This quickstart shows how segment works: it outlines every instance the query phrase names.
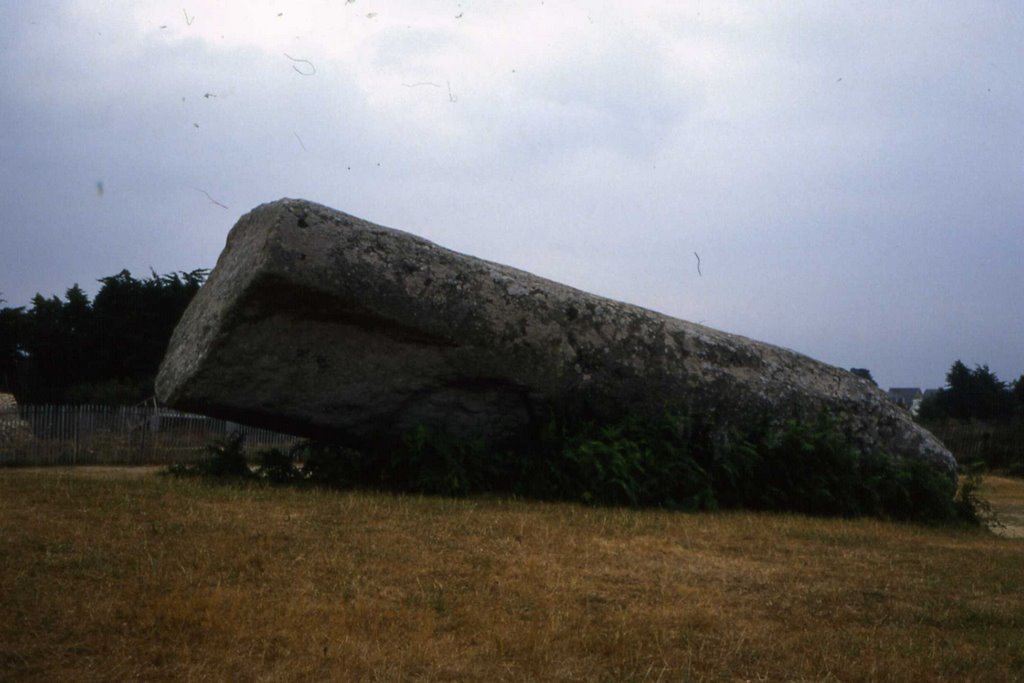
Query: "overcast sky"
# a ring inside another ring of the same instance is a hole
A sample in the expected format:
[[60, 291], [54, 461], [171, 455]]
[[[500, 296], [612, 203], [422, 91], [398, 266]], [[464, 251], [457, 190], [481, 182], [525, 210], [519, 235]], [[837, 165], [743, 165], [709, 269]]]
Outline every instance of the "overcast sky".
[[278, 0], [0, 2], [0, 294], [9, 306], [27, 304], [36, 292], [61, 295], [74, 282], [95, 294], [98, 278], [127, 268], [138, 276], [212, 266], [238, 216], [259, 204], [286, 196], [311, 199], [375, 222], [413, 232], [452, 249], [515, 266], [593, 292], [790, 348], [842, 367], [868, 367], [882, 386], [941, 386], [951, 362], [986, 363], [1005, 381], [1024, 373], [1024, 2], [864, 1], [713, 2]]

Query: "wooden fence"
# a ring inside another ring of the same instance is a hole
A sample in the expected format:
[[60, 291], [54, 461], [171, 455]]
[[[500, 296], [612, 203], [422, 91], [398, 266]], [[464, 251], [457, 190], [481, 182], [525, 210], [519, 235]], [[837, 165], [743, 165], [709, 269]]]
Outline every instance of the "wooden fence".
[[203, 456], [209, 443], [238, 431], [245, 435], [244, 447], [248, 452], [268, 448], [288, 448], [301, 439], [293, 436], [154, 406], [20, 405], [16, 411], [0, 413], [0, 465], [153, 464], [167, 464], [192, 461]]
[[922, 424], [928, 429], [951, 451], [961, 465], [981, 463], [998, 470], [1007, 469], [1017, 471], [1024, 469], [1024, 419], [1015, 419], [989, 422], [948, 420], [929, 422]]

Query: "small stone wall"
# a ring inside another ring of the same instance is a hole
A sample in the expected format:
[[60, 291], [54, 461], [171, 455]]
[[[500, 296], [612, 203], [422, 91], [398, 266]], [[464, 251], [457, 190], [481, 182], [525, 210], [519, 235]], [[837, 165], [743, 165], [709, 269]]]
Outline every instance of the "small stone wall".
[[16, 441], [23, 440], [31, 436], [29, 425], [19, 419], [18, 404], [13, 394], [7, 393], [0, 393], [0, 445], [10, 445]]

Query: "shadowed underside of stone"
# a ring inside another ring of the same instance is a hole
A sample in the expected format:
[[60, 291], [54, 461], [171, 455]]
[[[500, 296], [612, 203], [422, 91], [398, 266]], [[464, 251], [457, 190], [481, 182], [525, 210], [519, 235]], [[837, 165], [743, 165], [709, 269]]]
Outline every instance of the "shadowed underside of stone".
[[953, 472], [953, 456], [869, 381], [794, 352], [590, 294], [521, 271], [447, 250], [425, 240], [306, 201], [285, 199], [255, 208], [237, 222], [213, 271], [176, 328], [156, 382], [158, 397], [170, 406], [313, 437], [336, 439], [360, 446], [387, 443], [420, 424], [455, 435], [502, 442], [527, 432], [554, 410], [575, 412], [602, 420], [678, 408], [726, 424], [752, 418], [812, 417], [828, 409], [860, 446], [926, 460]]

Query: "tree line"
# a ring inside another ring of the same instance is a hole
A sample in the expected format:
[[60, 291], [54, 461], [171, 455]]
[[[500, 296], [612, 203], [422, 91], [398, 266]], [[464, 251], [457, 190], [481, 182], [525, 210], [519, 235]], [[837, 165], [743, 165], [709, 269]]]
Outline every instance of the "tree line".
[[962, 466], [968, 469], [980, 468], [1016, 476], [1024, 476], [1024, 375], [1010, 383], [1004, 382], [986, 365], [978, 365], [971, 369], [958, 360], [952, 366], [946, 376], [946, 387], [924, 398], [918, 413], [918, 420], [949, 448]]
[[946, 386], [925, 398], [922, 403], [918, 415], [921, 420], [928, 421], [947, 419], [964, 420], [1001, 421], [1024, 416], [1024, 374], [1012, 383], [1003, 382], [987, 365], [978, 365], [972, 370], [958, 359], [951, 367], [946, 376]]
[[206, 279], [209, 270], [197, 270], [136, 278], [127, 270], [99, 279], [101, 287], [93, 300], [76, 284], [67, 290], [63, 299], [36, 294], [29, 307], [0, 308], [0, 390], [14, 393], [18, 401], [24, 403], [73, 403], [130, 404], [145, 400], [154, 394], [154, 380], [174, 328], [192, 298]]

